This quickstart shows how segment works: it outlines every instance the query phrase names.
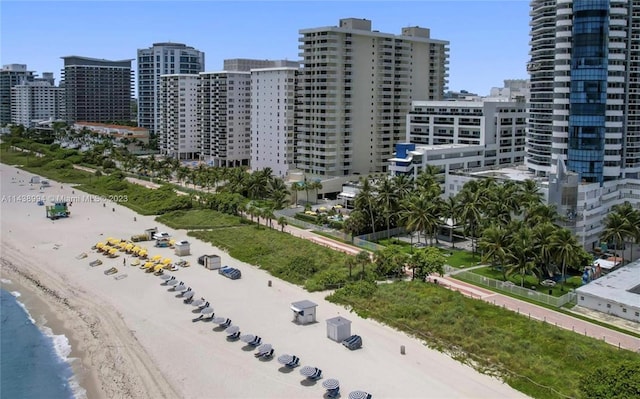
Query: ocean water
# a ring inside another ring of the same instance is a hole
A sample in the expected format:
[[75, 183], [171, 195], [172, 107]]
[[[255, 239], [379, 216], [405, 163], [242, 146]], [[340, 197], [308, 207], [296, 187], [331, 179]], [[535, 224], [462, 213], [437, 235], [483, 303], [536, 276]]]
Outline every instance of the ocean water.
[[[50, 329], [45, 328], [41, 331], [24, 306], [19, 301], [19, 293], [0, 289], [0, 390], [2, 398], [41, 399], [70, 399], [83, 396], [77, 394], [78, 388], [74, 381], [73, 372], [67, 358], [70, 352], [70, 348], [67, 338], [60, 335], [56, 336], [52, 334]], [[5, 289], [11, 285], [4, 285]]]

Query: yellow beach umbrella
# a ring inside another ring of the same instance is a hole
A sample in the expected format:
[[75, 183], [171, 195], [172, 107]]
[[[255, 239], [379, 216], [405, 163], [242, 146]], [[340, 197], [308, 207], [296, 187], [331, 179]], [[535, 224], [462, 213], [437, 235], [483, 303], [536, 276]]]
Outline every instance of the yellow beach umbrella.
[[141, 264], [140, 260], [136, 259], [132, 261], [131, 264], [133, 266], [139, 266]]
[[130, 250], [134, 253], [138, 253], [141, 249], [142, 251], [142, 248], [136, 245], [137, 246], [132, 246], [134, 247]]
[[108, 254], [115, 254], [119, 251], [115, 248], [111, 248], [108, 252], [110, 253]]
[[147, 262], [144, 264], [144, 268], [147, 269], [153, 268], [156, 265], [152, 262]]
[[169, 241], [169, 245], [172, 246], [174, 246], [176, 241], [174, 240], [176, 239], [170, 239]]
[[131, 252], [134, 247], [134, 245], [130, 243], [128, 243], [127, 245], [126, 243], [125, 249], [127, 252]]
[[154, 272], [157, 272], [163, 269], [163, 265], [161, 264], [156, 264], [153, 269], [154, 269]]
[[143, 259], [147, 257], [147, 255], [148, 255], [146, 251], [140, 251], [138, 255], [139, 257]]
[[162, 264], [167, 265], [171, 263], [173, 261], [169, 258], [166, 258], [162, 260]]
[[107, 240], [105, 241], [110, 242], [116, 238], [110, 237], [109, 237], [105, 239]]
[[155, 262], [158, 262], [162, 260], [162, 256], [160, 255], [156, 255], [152, 257], [151, 260]]
[[102, 242], [98, 242], [95, 246], [97, 247], [95, 248], [100, 248], [104, 247], [105, 244]]

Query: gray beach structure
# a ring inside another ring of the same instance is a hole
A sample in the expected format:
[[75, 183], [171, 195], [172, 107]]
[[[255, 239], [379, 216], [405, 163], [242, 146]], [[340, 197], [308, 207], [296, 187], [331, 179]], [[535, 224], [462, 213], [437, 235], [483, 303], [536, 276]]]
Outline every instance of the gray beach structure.
[[326, 320], [327, 328], [327, 337], [332, 340], [336, 342], [340, 343], [351, 336], [351, 321], [343, 317], [340, 316], [332, 318]]
[[640, 259], [632, 263], [595, 280], [581, 287], [576, 289], [578, 305], [587, 308], [636, 322], [640, 322]]
[[304, 300], [300, 301], [291, 303], [291, 309], [293, 312], [293, 321], [297, 323], [302, 325], [316, 322], [316, 312], [317, 304], [308, 300]]

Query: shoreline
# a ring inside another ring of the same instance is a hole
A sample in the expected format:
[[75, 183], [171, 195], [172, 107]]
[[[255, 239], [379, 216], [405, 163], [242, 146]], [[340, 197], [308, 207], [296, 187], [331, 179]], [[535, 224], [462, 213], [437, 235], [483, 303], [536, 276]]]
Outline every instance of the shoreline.
[[[42, 317], [46, 320], [43, 326], [50, 328], [55, 335], [65, 335], [70, 343], [71, 349], [68, 359], [75, 378], [81, 389], [86, 392], [86, 398], [109, 399], [115, 397], [140, 398], [159, 397], [168, 398], [179, 397], [172, 388], [158, 384], [159, 392], [145, 390], [145, 388], [156, 383], [139, 384], [136, 379], [149, 379], [142, 370], [134, 367], [124, 367], [118, 370], [127, 359], [116, 351], [112, 353], [109, 348], [120, 346], [137, 346], [136, 351], [145, 352], [134, 338], [127, 340], [121, 335], [107, 329], [105, 324], [98, 321], [95, 313], [83, 310], [83, 306], [91, 307], [90, 300], [71, 288], [62, 280], [38, 267], [27, 259], [19, 256], [19, 251], [9, 245], [6, 241], [2, 240], [2, 255], [0, 259], [2, 278], [10, 280], [11, 284], [2, 284], [12, 291], [18, 291], [22, 295], [19, 299], [28, 309], [39, 328], [43, 325]], [[134, 370], [141, 374], [136, 378], [131, 378], [125, 374]], [[154, 380], [161, 379], [161, 372], [153, 370], [156, 375], [150, 378]], [[147, 368], [153, 368], [153, 361], [146, 359]], [[103, 307], [99, 312], [103, 314], [113, 312]], [[64, 295], [69, 289], [76, 295]], [[103, 345], [111, 342], [114, 345]], [[115, 318], [120, 318], [116, 313]]]
[[[46, 292], [38, 289], [35, 285], [31, 284], [27, 278], [20, 273], [4, 266], [4, 259], [2, 259], [2, 278], [10, 281], [10, 283], [1, 282], [0, 287], [10, 292], [16, 292], [20, 294], [17, 299], [26, 309], [35, 321], [35, 325], [46, 335], [44, 328], [49, 328], [54, 336], [65, 336], [69, 343], [71, 350], [64, 361], [70, 366], [74, 376], [69, 380], [75, 399], [100, 398], [97, 377], [82, 364], [87, 355], [80, 348], [80, 343], [74, 331], [65, 327], [64, 322], [60, 319], [59, 314], [46, 300]], [[73, 384], [77, 384], [79, 388], [74, 388]]]

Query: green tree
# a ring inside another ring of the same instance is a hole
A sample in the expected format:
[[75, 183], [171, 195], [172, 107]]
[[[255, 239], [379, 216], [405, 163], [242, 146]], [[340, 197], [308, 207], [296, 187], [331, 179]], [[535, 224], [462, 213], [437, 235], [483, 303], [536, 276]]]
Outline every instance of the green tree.
[[[627, 222], [620, 213], [616, 212], [608, 214], [604, 221], [605, 227], [601, 234], [601, 239], [605, 241], [614, 243], [614, 250], [617, 256], [617, 251], [625, 241], [626, 238], [632, 235], [632, 232], [629, 227]], [[623, 264], [624, 262], [624, 256], [623, 258]]]
[[376, 272], [378, 276], [383, 278], [391, 275], [394, 276], [400, 276], [407, 261], [408, 255], [404, 252], [400, 246], [395, 245], [391, 245], [383, 248], [384, 249], [379, 250], [374, 253], [374, 263]]
[[566, 268], [568, 264], [578, 261], [580, 258], [580, 254], [583, 250], [581, 246], [577, 242], [575, 237], [568, 229], [559, 229], [553, 236], [551, 247], [553, 256], [558, 263], [562, 265], [562, 286], [563, 288], [566, 277]]

